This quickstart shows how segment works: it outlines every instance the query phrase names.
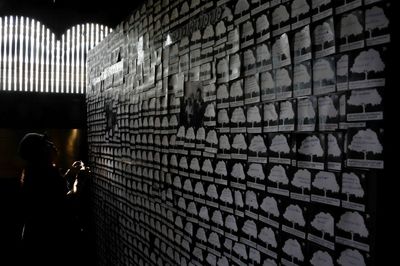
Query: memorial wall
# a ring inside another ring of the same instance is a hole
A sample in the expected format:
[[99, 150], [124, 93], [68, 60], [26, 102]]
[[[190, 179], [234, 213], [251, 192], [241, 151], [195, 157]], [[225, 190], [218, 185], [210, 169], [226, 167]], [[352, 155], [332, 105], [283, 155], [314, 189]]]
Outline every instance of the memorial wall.
[[386, 81], [389, 35], [389, 1], [359, 0], [273, 0], [167, 1], [147, 1], [88, 54], [87, 93], [89, 156], [94, 175], [92, 199], [94, 206], [99, 265], [315, 265], [375, 265], [376, 182], [383, 169], [383, 106]]

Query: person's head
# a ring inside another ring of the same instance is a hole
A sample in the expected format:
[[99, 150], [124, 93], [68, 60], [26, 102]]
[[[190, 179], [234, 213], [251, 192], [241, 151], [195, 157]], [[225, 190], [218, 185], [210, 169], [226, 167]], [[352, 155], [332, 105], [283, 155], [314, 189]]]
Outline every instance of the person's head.
[[19, 150], [18, 148], [19, 155], [22, 159], [29, 163], [44, 164], [51, 164], [54, 160], [57, 154], [57, 150], [53, 142], [51, 142], [47, 136], [43, 134], [35, 133], [27, 133], [22, 139], [19, 144]]

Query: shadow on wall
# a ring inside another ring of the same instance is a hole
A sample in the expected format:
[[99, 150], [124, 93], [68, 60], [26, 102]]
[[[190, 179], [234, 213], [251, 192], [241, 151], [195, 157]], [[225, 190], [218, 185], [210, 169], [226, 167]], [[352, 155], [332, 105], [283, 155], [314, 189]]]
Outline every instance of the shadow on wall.
[[85, 145], [83, 142], [85, 138], [83, 130], [79, 129], [0, 129], [0, 265], [14, 265], [9, 263], [17, 257], [18, 240], [21, 232], [21, 225], [19, 213], [20, 206], [19, 197], [19, 179], [23, 166], [23, 162], [18, 155], [18, 145], [23, 136], [29, 132], [46, 133], [54, 142], [59, 152], [57, 164], [64, 172], [76, 160], [82, 160], [86, 161], [86, 153], [84, 149]]

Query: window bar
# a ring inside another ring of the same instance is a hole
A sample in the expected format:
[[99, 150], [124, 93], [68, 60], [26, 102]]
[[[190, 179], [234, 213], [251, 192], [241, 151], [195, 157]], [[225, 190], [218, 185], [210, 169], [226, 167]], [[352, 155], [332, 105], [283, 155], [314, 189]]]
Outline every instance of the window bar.
[[66, 58], [66, 62], [65, 69], [66, 67], [65, 74], [65, 87], [66, 85], [65, 92], [68, 93], [69, 93], [69, 86], [70, 74], [69, 76], [70, 70], [70, 30], [67, 31], [66, 49], [66, 55], [65, 53]]
[[18, 33], [19, 35], [18, 28], [19, 28], [18, 17], [15, 17], [15, 22], [13, 26], [13, 49], [14, 49], [12, 58], [13, 72], [13, 77], [11, 81], [11, 89], [14, 91], [19, 91], [19, 84], [17, 83], [18, 79], [18, 43], [19, 45], [18, 38]]
[[3, 74], [1, 70], [3, 61], [3, 20], [1, 16], [0, 19], [0, 80], [1, 88], [0, 90], [4, 90], [4, 83]]
[[35, 76], [35, 81], [34, 79], [35, 85], [35, 91], [38, 92], [39, 90], [39, 69], [40, 56], [39, 58], [40, 50], [40, 25], [39, 21], [36, 22], [35, 43], [35, 58], [34, 60], [35, 68], [34, 72]]
[[41, 59], [39, 64], [40, 68], [40, 91], [42, 92], [46, 91], [44, 89], [45, 78], [44, 76], [45, 70], [45, 52], [48, 52], [46, 51], [45, 50], [45, 41], [46, 37], [45, 28], [43, 24], [41, 30], [40, 47]]
[[24, 50], [25, 38], [24, 32], [25, 28], [24, 17], [20, 17], [19, 28], [19, 58], [18, 56], [19, 64], [19, 76], [18, 83], [19, 89], [20, 91], [24, 91], [23, 71], [24, 69], [24, 53], [23, 55]]
[[70, 78], [71, 87], [70, 91], [71, 93], [75, 93], [75, 66], [76, 68], [75, 61], [76, 43], [75, 44], [76, 34], [76, 28], [74, 27], [72, 28], [71, 43], [71, 76], [70, 74], [71, 80]]
[[9, 91], [11, 90], [12, 74], [12, 57], [13, 51], [12, 53], [13, 43], [13, 31], [14, 21], [13, 16], [10, 16], [9, 25], [9, 34], [8, 41], [9, 39], [8, 56], [8, 64], [7, 68], [8, 72], [8, 81], [7, 90]]
[[31, 35], [30, 42], [30, 47], [31, 49], [29, 57], [30, 66], [29, 77], [30, 83], [29, 88], [30, 86], [30, 91], [34, 91], [34, 71], [35, 47], [35, 36], [36, 38], [35, 29], [35, 22], [32, 18], [31, 23], [31, 27], [30, 31]]
[[52, 32], [51, 35], [51, 48], [50, 71], [50, 91], [54, 93], [55, 91], [56, 93], [55, 84], [55, 60], [56, 56], [55, 41], [55, 36]]
[[61, 90], [60, 90], [63, 94], [65, 91], [65, 87], [64, 83], [65, 75], [65, 55], [66, 57], [65, 48], [65, 36], [63, 33], [61, 43], [60, 58], [59, 62], [61, 62], [60, 81]]
[[76, 69], [75, 74], [76, 72], [75, 85], [75, 92], [78, 93], [80, 92], [80, 66], [81, 68], [80, 61], [80, 50], [81, 42], [80, 37], [81, 33], [80, 29], [80, 25], [77, 25], [76, 40]]
[[50, 45], [50, 30], [48, 29], [46, 29], [46, 38], [45, 42], [46, 46], [45, 53], [45, 91], [47, 92], [51, 91], [49, 90], [50, 72], [50, 61], [49, 63], [50, 57], [50, 52], [51, 54]]

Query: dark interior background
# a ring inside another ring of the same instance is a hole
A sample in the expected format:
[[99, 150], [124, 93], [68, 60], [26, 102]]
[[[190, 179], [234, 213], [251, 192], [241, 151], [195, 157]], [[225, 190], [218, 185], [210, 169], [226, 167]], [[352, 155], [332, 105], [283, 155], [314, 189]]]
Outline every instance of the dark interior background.
[[7, 265], [18, 256], [18, 239], [21, 232], [19, 193], [19, 177], [23, 164], [17, 153], [19, 142], [24, 135], [29, 132], [47, 133], [56, 145], [59, 151], [58, 166], [65, 170], [76, 160], [86, 160], [86, 117], [85, 96], [76, 94], [55, 94], [33, 93], [0, 92], [0, 218], [0, 265]]

